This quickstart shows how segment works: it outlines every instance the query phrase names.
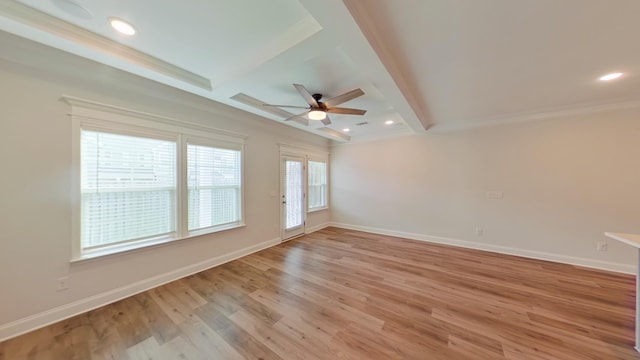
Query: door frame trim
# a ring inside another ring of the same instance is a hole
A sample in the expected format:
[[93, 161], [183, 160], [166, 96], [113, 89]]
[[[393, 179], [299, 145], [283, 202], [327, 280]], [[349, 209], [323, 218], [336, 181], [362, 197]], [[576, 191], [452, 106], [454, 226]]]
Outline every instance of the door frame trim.
[[[304, 211], [304, 230], [303, 235], [313, 231], [313, 229], [309, 230], [307, 222], [308, 218], [307, 190], [308, 192], [308, 178], [307, 169], [310, 158], [323, 158], [328, 160], [330, 152], [321, 148], [306, 144], [295, 144], [278, 142], [279, 152], [279, 178], [281, 178], [283, 173], [282, 168], [282, 156], [291, 156], [304, 158], [304, 167], [305, 165], [304, 178], [305, 206]], [[279, 219], [279, 229], [281, 240], [283, 236], [282, 232], [284, 228], [282, 212], [282, 187], [283, 179], [279, 179], [279, 195], [278, 199]]]
[[[307, 162], [307, 155], [298, 153], [296, 154], [281, 151], [279, 157], [280, 167], [279, 182], [280, 192], [278, 200], [279, 202], [280, 224], [280, 235], [281, 241], [286, 241], [302, 235], [306, 234], [307, 230], [306, 228], [307, 224], [307, 176], [306, 172]], [[302, 214], [302, 219], [303, 223], [299, 226], [302, 228], [302, 233], [294, 235], [289, 237], [285, 237], [285, 224], [284, 207], [282, 202], [285, 195], [285, 190], [284, 165], [286, 157], [297, 158], [302, 160], [302, 191], [303, 195]]]

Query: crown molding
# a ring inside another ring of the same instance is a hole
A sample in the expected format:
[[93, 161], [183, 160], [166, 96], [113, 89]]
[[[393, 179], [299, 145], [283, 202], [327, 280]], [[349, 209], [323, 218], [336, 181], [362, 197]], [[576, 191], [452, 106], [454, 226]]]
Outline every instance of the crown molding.
[[277, 144], [281, 152], [298, 153], [308, 155], [324, 156], [328, 156], [329, 152], [323, 149], [317, 147], [306, 145], [295, 144], [289, 143], [281, 142]]
[[204, 132], [213, 133], [233, 139], [240, 139], [245, 140], [248, 136], [246, 135], [203, 125], [167, 117], [157, 115], [139, 111], [101, 103], [76, 97], [64, 95], [60, 100], [74, 107], [105, 112], [130, 117], [157, 122], [169, 125], [178, 125]]
[[618, 99], [613, 101], [594, 103], [585, 103], [581, 104], [520, 113], [502, 115], [491, 117], [473, 119], [461, 121], [454, 121], [436, 124], [427, 131], [430, 133], [444, 133], [479, 128], [510, 124], [575, 116], [610, 112], [640, 108], [640, 99]]
[[414, 132], [411, 128], [405, 126], [400, 129], [390, 131], [383, 134], [377, 135], [369, 135], [355, 136], [350, 138], [352, 139], [348, 142], [338, 142], [334, 141], [329, 147], [337, 147], [351, 145], [355, 145], [364, 143], [377, 142], [403, 137], [416, 136], [423, 135], [427, 133], [418, 133]]
[[344, 142], [348, 142], [352, 139], [351, 138], [350, 136], [328, 127], [322, 127], [316, 130], [321, 131], [327, 134], [332, 137], [332, 140], [337, 141]]
[[4, 16], [20, 23], [60, 38], [91, 50], [146, 69], [192, 85], [205, 90], [212, 90], [211, 80], [177, 66], [124, 45], [103, 36], [99, 35], [15, 1], [0, 1], [0, 15]]

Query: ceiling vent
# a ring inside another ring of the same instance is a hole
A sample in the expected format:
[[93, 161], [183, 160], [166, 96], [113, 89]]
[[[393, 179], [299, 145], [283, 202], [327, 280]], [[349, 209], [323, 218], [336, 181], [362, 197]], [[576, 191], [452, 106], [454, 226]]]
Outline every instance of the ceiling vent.
[[365, 122], [356, 123], [355, 125], [357, 126], [361, 126], [368, 125], [369, 123], [365, 121]]

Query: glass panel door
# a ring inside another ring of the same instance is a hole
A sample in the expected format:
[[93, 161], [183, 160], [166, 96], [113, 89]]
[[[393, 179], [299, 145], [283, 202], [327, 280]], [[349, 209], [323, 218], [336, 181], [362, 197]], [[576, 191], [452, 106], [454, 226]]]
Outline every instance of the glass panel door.
[[282, 156], [282, 188], [281, 192], [282, 206], [282, 239], [285, 240], [300, 235], [304, 233], [305, 217], [305, 213], [304, 170], [304, 158], [291, 156]]

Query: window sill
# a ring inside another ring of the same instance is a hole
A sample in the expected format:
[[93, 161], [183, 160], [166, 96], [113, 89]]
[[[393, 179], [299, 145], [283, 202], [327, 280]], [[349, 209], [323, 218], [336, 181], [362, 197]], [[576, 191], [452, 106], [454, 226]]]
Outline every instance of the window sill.
[[311, 213], [320, 211], [324, 210], [328, 210], [330, 208], [327, 206], [323, 207], [319, 207], [313, 208], [307, 210], [307, 213]]
[[169, 237], [165, 236], [146, 240], [142, 242], [123, 245], [117, 247], [86, 252], [77, 257], [71, 258], [70, 263], [76, 263], [113, 256], [114, 255], [131, 253], [132, 252], [141, 250], [154, 248], [197, 237], [209, 234], [213, 234], [229, 230], [246, 227], [246, 223], [235, 223], [224, 226], [194, 231], [184, 237], [178, 238]]
[[247, 225], [243, 222], [235, 222], [232, 223], [206, 228], [194, 230], [189, 232], [187, 238], [195, 237], [229, 230], [241, 227], [245, 227]]

